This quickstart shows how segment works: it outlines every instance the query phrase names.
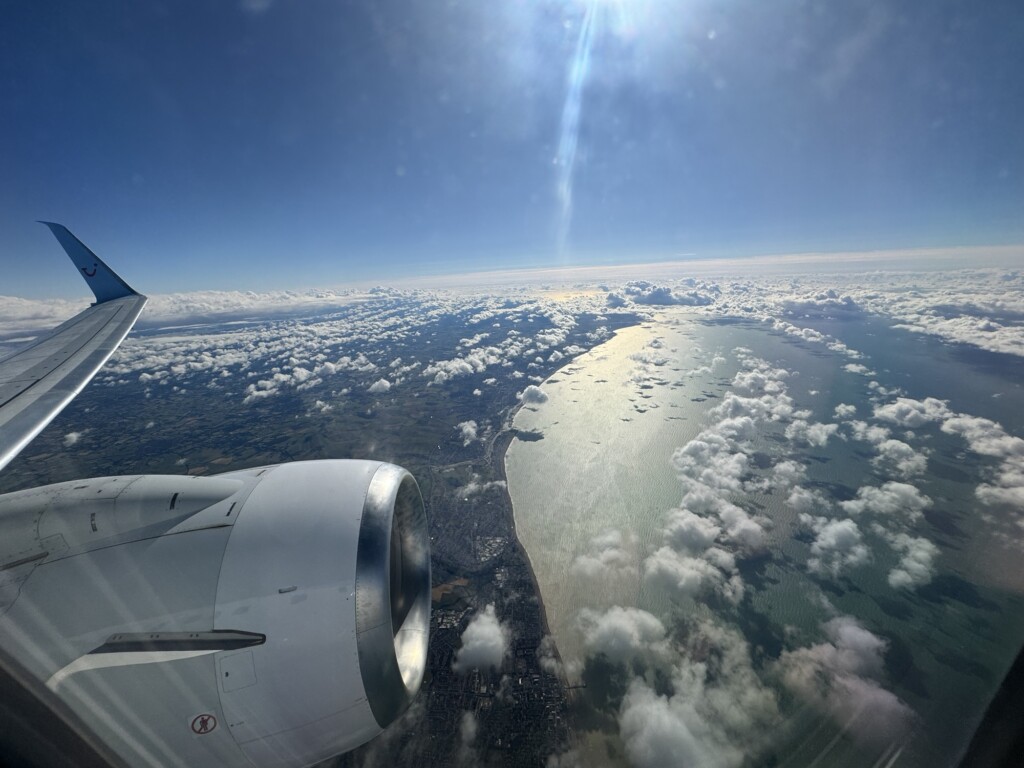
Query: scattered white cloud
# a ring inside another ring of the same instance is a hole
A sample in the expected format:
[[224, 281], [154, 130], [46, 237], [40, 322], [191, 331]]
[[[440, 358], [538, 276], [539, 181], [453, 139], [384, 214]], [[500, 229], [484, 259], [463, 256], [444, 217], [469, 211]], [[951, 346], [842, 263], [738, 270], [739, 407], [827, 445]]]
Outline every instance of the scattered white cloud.
[[474, 420], [467, 420], [456, 425], [455, 429], [460, 432], [460, 436], [463, 440], [463, 446], [468, 446], [478, 439], [478, 423]]
[[635, 548], [637, 544], [631, 534], [625, 536], [619, 530], [610, 530], [592, 539], [589, 544], [587, 551], [576, 558], [571, 567], [571, 571], [589, 579], [608, 577], [618, 578], [625, 577], [636, 577], [637, 573]]
[[881, 487], [865, 486], [858, 489], [856, 499], [840, 502], [839, 506], [851, 515], [874, 514], [899, 518], [909, 522], [919, 518], [924, 510], [931, 504], [931, 499], [921, 493], [916, 487], [902, 482], [892, 481], [884, 483]]
[[853, 617], [840, 615], [822, 625], [828, 641], [782, 653], [777, 665], [783, 685], [806, 704], [831, 717], [837, 725], [858, 741], [875, 745], [885, 745], [899, 741], [913, 724], [914, 716], [912, 710], [894, 694], [882, 686], [886, 641], [872, 633]]
[[488, 604], [482, 612], [477, 612], [466, 628], [461, 637], [461, 646], [457, 652], [453, 667], [456, 672], [463, 672], [478, 668], [499, 668], [508, 652], [510, 640], [510, 630], [498, 620], [494, 604]]
[[934, 562], [939, 553], [938, 548], [929, 540], [919, 537], [913, 537], [904, 533], [897, 533], [889, 539], [896, 551], [902, 555], [898, 565], [888, 573], [888, 583], [895, 588], [912, 589], [927, 584], [933, 579], [935, 572]]
[[950, 413], [946, 402], [935, 398], [928, 398], [921, 400], [899, 397], [894, 402], [874, 407], [874, 418], [893, 423], [906, 428], [917, 429], [929, 423], [942, 420], [948, 417]]
[[848, 419], [856, 414], [857, 410], [855, 405], [842, 403], [836, 406], [834, 410], [834, 415], [837, 420], [844, 420]]
[[372, 394], [378, 394], [387, 392], [391, 389], [392, 385], [388, 380], [381, 378], [376, 381], [368, 387], [368, 391]]
[[484, 493], [493, 489], [499, 489], [503, 490], [507, 488], [507, 483], [503, 480], [496, 480], [484, 482], [477, 474], [473, 474], [469, 482], [456, 491], [456, 495], [464, 500], [477, 495]]
[[814, 531], [816, 537], [810, 548], [811, 556], [806, 564], [811, 572], [836, 576], [850, 569], [867, 563], [871, 560], [869, 548], [864, 544], [860, 530], [856, 522], [851, 519], [830, 519], [801, 513], [800, 520]]
[[901, 478], [907, 479], [925, 472], [927, 465], [927, 458], [925, 454], [916, 450], [905, 442], [893, 439], [883, 441], [877, 445], [878, 455], [871, 461], [875, 466]]
[[816, 447], [822, 447], [826, 445], [830, 437], [836, 434], [838, 428], [838, 424], [813, 423], [798, 419], [791, 422], [785, 430], [786, 437], [798, 443], [804, 443]]
[[749, 645], [737, 631], [704, 620], [689, 627], [685, 646], [676, 649], [675, 661], [667, 671], [671, 681], [671, 694], [658, 694], [642, 676], [633, 679], [622, 702], [618, 717], [619, 728], [630, 763], [638, 768], [661, 768], [672, 765], [687, 765], [735, 768], [754, 758], [770, 740], [772, 731], [780, 719], [777, 696], [760, 678], [752, 665]]
[[549, 399], [547, 393], [538, 386], [534, 385], [528, 385], [523, 391], [517, 394], [517, 398], [524, 403], [535, 403], [537, 404], [546, 402]]
[[844, 366], [844, 369], [849, 372], [869, 377], [877, 375], [876, 373], [863, 364], [855, 363], [849, 363]]
[[629, 662], [632, 658], [652, 656], [659, 657], [666, 655], [669, 648], [664, 625], [657, 617], [641, 609], [630, 607], [613, 606], [605, 612], [598, 612], [585, 608], [580, 612], [579, 623], [586, 646], [594, 653], [601, 653], [614, 662]]

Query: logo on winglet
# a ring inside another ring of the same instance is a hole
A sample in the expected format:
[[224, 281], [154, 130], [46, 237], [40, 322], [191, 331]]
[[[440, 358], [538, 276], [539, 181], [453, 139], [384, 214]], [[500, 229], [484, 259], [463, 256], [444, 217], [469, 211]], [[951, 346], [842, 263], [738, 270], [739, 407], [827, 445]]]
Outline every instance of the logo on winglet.
[[87, 267], [82, 267], [81, 270], [87, 277], [92, 277], [96, 275], [97, 271], [98, 265], [94, 263], [91, 272]]

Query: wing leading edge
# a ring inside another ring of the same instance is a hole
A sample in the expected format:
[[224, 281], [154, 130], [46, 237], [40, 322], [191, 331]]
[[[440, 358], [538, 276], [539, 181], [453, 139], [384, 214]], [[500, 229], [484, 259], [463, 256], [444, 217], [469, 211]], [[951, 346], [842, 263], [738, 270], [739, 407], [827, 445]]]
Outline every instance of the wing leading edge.
[[0, 361], [0, 470], [10, 462], [84, 387], [98, 371], [129, 332], [147, 301], [147, 297], [136, 292], [62, 225], [42, 221], [52, 231], [95, 295], [96, 303], [27, 346]]

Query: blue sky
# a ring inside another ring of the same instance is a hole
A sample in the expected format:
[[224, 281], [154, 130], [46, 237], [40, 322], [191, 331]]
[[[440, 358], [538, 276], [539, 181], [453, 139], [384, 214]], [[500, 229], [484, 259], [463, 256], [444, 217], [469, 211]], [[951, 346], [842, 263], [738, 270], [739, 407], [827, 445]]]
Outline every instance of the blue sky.
[[[298, 288], [414, 274], [525, 266], [591, 264], [789, 252], [1024, 242], [1024, 16], [1015, 2], [809, 2], [805, 0], [481, 0], [462, 2], [275, 0], [155, 3], [139, 0], [129, 3], [21, 3], [6, 8], [0, 36], [0, 259], [4, 272], [0, 295], [81, 296], [82, 289], [39, 219], [60, 220], [143, 291]], [[580, 67], [581, 31], [589, 12], [588, 67]], [[576, 93], [579, 120], [567, 120], [567, 98]], [[560, 178], [571, 184], [571, 211], [558, 191]]]

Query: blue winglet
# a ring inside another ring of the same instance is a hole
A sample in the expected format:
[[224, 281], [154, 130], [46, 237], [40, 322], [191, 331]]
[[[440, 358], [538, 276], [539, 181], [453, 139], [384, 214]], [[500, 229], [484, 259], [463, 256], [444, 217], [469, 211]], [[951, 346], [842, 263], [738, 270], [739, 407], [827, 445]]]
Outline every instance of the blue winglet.
[[139, 295], [130, 286], [66, 228], [62, 224], [40, 221], [49, 228], [80, 272], [94, 294], [98, 304], [126, 296]]

